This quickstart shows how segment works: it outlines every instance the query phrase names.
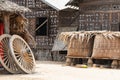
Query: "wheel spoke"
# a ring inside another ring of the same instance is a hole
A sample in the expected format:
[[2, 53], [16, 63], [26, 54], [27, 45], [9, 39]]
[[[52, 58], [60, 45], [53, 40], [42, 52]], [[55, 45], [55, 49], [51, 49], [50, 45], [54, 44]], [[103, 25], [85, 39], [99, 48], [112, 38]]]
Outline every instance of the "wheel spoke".
[[11, 36], [7, 34], [4, 34], [0, 36], [0, 62], [2, 65], [8, 72], [13, 73], [19, 73], [20, 71], [18, 69], [17, 65], [15, 63], [15, 61], [14, 61], [12, 56], [11, 55], [9, 45], [9, 40]]
[[34, 67], [35, 63], [35, 60], [32, 52], [30, 48], [26, 42], [19, 36], [15, 35], [13, 35], [10, 40], [10, 42], [11, 50], [14, 50], [10, 52], [12, 52], [14, 59], [16, 63], [19, 67], [22, 71], [23, 69], [23, 72], [28, 73], [32, 73], [32, 70], [33, 72], [35, 65]]

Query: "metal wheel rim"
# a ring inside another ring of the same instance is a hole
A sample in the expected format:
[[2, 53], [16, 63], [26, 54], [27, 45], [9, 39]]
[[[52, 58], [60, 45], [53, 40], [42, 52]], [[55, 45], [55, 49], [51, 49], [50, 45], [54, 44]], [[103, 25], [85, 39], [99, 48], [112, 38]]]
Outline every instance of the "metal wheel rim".
[[14, 62], [13, 57], [12, 58], [9, 46], [9, 40], [11, 37], [11, 36], [7, 34], [4, 34], [0, 36], [0, 61], [3, 67], [10, 73], [20, 73], [20, 72], [17, 66]]
[[29, 46], [24, 39], [17, 35], [13, 35], [10, 40], [10, 48], [12, 56], [15, 62], [19, 67], [22, 71], [24, 73], [30, 73], [34, 72], [35, 68], [35, 61], [32, 50], [31, 50]]

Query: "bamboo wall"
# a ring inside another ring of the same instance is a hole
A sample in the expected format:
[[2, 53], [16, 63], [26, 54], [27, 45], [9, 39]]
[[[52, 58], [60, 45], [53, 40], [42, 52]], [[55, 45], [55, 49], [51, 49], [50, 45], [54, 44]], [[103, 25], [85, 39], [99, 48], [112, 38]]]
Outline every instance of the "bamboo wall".
[[[18, 0], [20, 1], [16, 0], [10, 0], [20, 5], [25, 6], [31, 9], [32, 11], [33, 12], [29, 12], [24, 15], [28, 18], [29, 24], [29, 28], [28, 28], [31, 34], [35, 37], [37, 44], [37, 48], [42, 49], [51, 49], [55, 38], [57, 33], [58, 16], [58, 12], [54, 9], [50, 7], [46, 4], [44, 3], [40, 0]], [[38, 17], [47, 17], [49, 20], [48, 29], [49, 27], [48, 34], [50, 35], [44, 36], [36, 36], [35, 34], [36, 22], [36, 18]]]
[[26, 0], [18, 0], [20, 1], [16, 0], [8, 0], [14, 2], [20, 5], [21, 6], [26, 6]]
[[[35, 11], [31, 13], [27, 13], [26, 16], [29, 20], [30, 24], [29, 28], [30, 30], [33, 29], [31, 32], [35, 37], [37, 44], [37, 48], [44, 49], [51, 49], [52, 46], [57, 33], [57, 22], [58, 24], [57, 12], [53, 10], [51, 11], [41, 10], [43, 11]], [[48, 35], [46, 36], [36, 36], [35, 33], [35, 26], [36, 28], [35, 24], [36, 25], [35, 21], [36, 23], [36, 17], [48, 17], [50, 22], [49, 21], [48, 27], [49, 31], [48, 29]]]
[[119, 12], [120, 8], [120, 4], [119, 0], [106, 0], [108, 1], [102, 0], [91, 0], [93, 1], [88, 0], [86, 1], [85, 1], [78, 3], [79, 5], [79, 11], [81, 12], [79, 16], [79, 26], [80, 28], [78, 29], [83, 30], [105, 30], [116, 31], [120, 31], [120, 10]]
[[96, 12], [98, 13], [88, 13], [80, 14], [79, 19], [80, 17], [79, 22], [79, 24], [80, 30], [84, 30], [88, 31], [91, 30], [89, 31], [96, 30], [106, 30], [115, 31], [119, 31], [120, 29], [119, 24], [120, 26], [120, 18], [119, 20], [120, 16], [119, 17], [120, 13], [117, 12], [113, 13], [102, 13]]
[[78, 27], [79, 11], [77, 10], [68, 10], [64, 11], [65, 10], [59, 12], [59, 26], [63, 28], [64, 27], [74, 27], [72, 28], [77, 27]]

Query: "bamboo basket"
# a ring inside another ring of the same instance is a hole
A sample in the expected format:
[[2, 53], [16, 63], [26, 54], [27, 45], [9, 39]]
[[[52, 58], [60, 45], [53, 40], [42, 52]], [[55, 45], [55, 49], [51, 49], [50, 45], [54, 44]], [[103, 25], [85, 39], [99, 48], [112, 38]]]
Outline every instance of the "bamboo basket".
[[96, 36], [94, 42], [94, 44], [92, 58], [99, 59], [120, 59], [120, 32], [114, 33], [116, 32], [108, 32], [104, 33], [101, 34], [97, 35]]
[[61, 36], [60, 36], [64, 42], [67, 42], [68, 46], [68, 51], [67, 56], [70, 57], [90, 57], [92, 53], [94, 38], [94, 37], [91, 32], [67, 32], [65, 33], [61, 33]]
[[88, 43], [86, 38], [85, 40], [84, 38], [84, 41], [83, 41], [80, 39], [73, 39], [71, 43], [71, 44], [68, 45], [68, 52], [67, 56], [80, 57], [90, 57], [92, 53], [93, 43], [93, 38], [89, 39]]

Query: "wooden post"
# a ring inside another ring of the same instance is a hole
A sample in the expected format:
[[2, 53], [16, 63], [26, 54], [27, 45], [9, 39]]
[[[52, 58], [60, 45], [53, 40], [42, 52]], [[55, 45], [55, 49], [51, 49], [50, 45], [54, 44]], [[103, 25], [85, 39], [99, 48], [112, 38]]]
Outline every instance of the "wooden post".
[[89, 67], [92, 67], [93, 66], [93, 62], [91, 58], [89, 58], [87, 63]]
[[3, 14], [4, 22], [4, 32], [5, 34], [9, 34], [10, 32], [10, 28], [9, 30], [10, 24], [10, 17], [9, 13], [5, 13]]
[[110, 26], [109, 31], [113, 30], [112, 29], [112, 25], [111, 27], [112, 19], [112, 13], [109, 13], [109, 20], [110, 18], [109, 23], [110, 24], [109, 28]]
[[113, 60], [111, 66], [113, 69], [119, 68], [118, 67], [118, 61], [117, 60]]
[[77, 64], [75, 62], [76, 58], [72, 58], [71, 65], [71, 66], [75, 66]]
[[71, 66], [72, 59], [67, 57], [66, 62], [66, 66]]

